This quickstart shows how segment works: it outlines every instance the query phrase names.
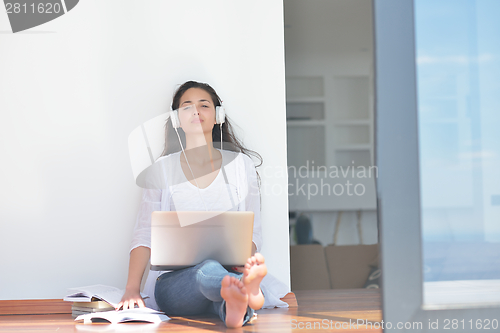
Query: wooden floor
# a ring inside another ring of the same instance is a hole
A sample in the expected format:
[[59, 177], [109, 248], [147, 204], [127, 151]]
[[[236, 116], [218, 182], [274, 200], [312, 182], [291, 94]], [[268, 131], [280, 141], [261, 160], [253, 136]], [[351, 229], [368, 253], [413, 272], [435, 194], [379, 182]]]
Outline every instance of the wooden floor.
[[[330, 332], [353, 331], [359, 333], [368, 331], [373, 332], [383, 332], [380, 328], [369, 328], [373, 324], [382, 320], [380, 293], [377, 289], [352, 289], [346, 290], [295, 291], [295, 294], [299, 305], [295, 308], [259, 310], [255, 321], [239, 329], [227, 329], [218, 317], [175, 317], [170, 320], [159, 325], [133, 323], [112, 325], [99, 323], [91, 324], [75, 323], [69, 314], [21, 315], [0, 315], [0, 332], [55, 332], [59, 333], [72, 332], [211, 332], [278, 332], [282, 333], [296, 331]], [[361, 320], [369, 322], [366, 326]]]

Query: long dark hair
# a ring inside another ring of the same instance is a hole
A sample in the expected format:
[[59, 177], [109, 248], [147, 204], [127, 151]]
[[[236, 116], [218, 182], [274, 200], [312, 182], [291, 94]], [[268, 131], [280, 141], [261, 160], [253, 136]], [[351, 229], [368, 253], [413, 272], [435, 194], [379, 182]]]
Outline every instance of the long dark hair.
[[[240, 152], [252, 158], [252, 155], [261, 162], [255, 167], [261, 166], [263, 162], [261, 155], [254, 151], [244, 147], [240, 140], [235, 136], [230, 119], [226, 113], [224, 124], [223, 122], [223, 131], [222, 139], [225, 150]], [[195, 88], [203, 89], [205, 91], [210, 95], [215, 107], [221, 106], [222, 102], [216, 92], [209, 84], [193, 81], [188, 81], [183, 84], [175, 91], [171, 107], [172, 110], [176, 110], [179, 108], [180, 100], [183, 95], [188, 89]], [[169, 116], [165, 125], [165, 146], [161, 156], [169, 155], [169, 154], [181, 151], [177, 136], [173, 127]], [[220, 128], [221, 124], [215, 124], [212, 131], [212, 140], [214, 146], [220, 145]], [[186, 146], [186, 141], [185, 134], [182, 128], [178, 128], [178, 132], [184, 147]], [[257, 171], [257, 175], [260, 188], [260, 177]]]

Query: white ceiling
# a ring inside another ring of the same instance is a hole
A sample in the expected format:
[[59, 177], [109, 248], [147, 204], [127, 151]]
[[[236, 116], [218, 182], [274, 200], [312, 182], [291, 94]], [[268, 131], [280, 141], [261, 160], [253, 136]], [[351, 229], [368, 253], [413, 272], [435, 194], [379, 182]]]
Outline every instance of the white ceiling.
[[285, 48], [287, 54], [302, 54], [306, 53], [315, 54], [372, 52], [373, 46], [372, 0], [284, 0], [285, 38]]

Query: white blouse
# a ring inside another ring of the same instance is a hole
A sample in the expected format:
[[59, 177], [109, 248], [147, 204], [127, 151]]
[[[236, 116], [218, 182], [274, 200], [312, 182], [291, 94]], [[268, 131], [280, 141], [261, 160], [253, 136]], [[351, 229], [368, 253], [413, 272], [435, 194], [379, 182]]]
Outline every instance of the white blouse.
[[[224, 211], [233, 210], [254, 212], [253, 240], [259, 253], [262, 246], [261, 214], [260, 207], [260, 196], [255, 166], [251, 158], [244, 154], [225, 150], [219, 150], [222, 154], [222, 163], [227, 180], [227, 184], [220, 169], [214, 181], [207, 188], [199, 189], [188, 181], [182, 170], [180, 162], [180, 151], [161, 158], [154, 164], [159, 167], [149, 176], [148, 189], [144, 189], [140, 207], [133, 233], [133, 238], [131, 244], [131, 251], [140, 246], [151, 248], [151, 212], [156, 211], [199, 211], [207, 209], [213, 211]], [[149, 271], [143, 292], [149, 296], [145, 301], [147, 307], [158, 309], [154, 296], [155, 281], [158, 276], [167, 272], [163, 271]], [[285, 291], [282, 283], [280, 292], [262, 288], [266, 296], [266, 302], [271, 307], [269, 302], [274, 301], [273, 306], [286, 306], [279, 299]], [[275, 278], [267, 277], [263, 281], [272, 280], [273, 286], [280, 283]]]

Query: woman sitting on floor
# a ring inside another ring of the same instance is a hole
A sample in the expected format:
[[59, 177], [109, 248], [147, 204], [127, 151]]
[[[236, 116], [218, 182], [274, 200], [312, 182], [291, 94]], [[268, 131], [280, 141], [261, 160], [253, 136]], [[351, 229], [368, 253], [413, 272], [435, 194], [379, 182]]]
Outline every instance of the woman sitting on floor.
[[[217, 211], [242, 210], [254, 212], [252, 255], [244, 266], [226, 270], [218, 261], [208, 260], [193, 267], [156, 274], [150, 273], [143, 291], [154, 295], [147, 307], [159, 308], [168, 315], [194, 315], [206, 313], [216, 313], [228, 327], [241, 327], [251, 319], [254, 311], [261, 308], [265, 300], [259, 284], [267, 273], [264, 257], [259, 252], [262, 243], [260, 213], [260, 198], [257, 172], [249, 153], [255, 155], [261, 160], [260, 155], [243, 147], [234, 135], [230, 122], [227, 118], [220, 119], [221, 115], [216, 108], [222, 104], [214, 89], [207, 84], [189, 81], [179, 87], [173, 97], [172, 110], [178, 110], [174, 125], [179, 121], [179, 130], [175, 134], [171, 116], [167, 121], [165, 149], [160, 159], [169, 166], [165, 184], [159, 189], [144, 189], [140, 211], [136, 222], [130, 255], [128, 279], [125, 293], [117, 308], [129, 309], [137, 305], [144, 308], [145, 304], [139, 293], [142, 277], [151, 255], [151, 212], [156, 211], [187, 211], [206, 210]], [[235, 151], [214, 148], [214, 143], [222, 140]], [[228, 184], [219, 176], [222, 165], [228, 179]], [[230, 196], [241, 199], [234, 207], [231, 203]], [[177, 137], [183, 146], [175, 145]], [[220, 129], [224, 122], [224, 135]]]

